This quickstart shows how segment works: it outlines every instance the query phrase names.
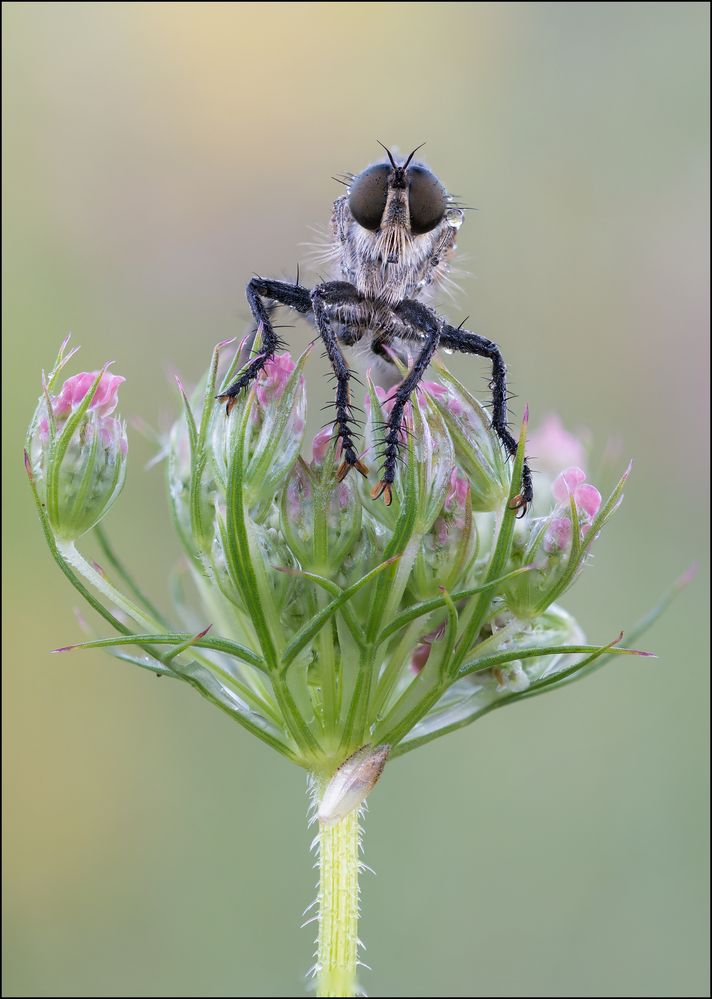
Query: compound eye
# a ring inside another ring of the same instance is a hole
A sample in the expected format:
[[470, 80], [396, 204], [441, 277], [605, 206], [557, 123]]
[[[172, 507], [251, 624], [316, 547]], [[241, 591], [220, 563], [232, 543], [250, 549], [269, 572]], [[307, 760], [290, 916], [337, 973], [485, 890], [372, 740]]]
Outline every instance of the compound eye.
[[388, 178], [391, 168], [386, 164], [376, 164], [366, 169], [356, 178], [351, 187], [349, 195], [349, 206], [352, 214], [357, 223], [363, 227], [372, 231], [379, 230], [386, 204], [388, 191]]
[[413, 233], [417, 235], [427, 233], [436, 227], [443, 219], [447, 206], [447, 197], [446, 190], [434, 174], [422, 166], [415, 165], [408, 168], [409, 188], [409, 200], [411, 227]]

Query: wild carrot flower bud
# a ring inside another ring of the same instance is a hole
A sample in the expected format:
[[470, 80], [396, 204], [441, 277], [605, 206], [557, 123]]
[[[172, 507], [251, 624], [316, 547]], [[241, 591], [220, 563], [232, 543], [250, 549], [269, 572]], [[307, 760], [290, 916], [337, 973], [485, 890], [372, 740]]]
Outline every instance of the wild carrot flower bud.
[[423, 537], [413, 569], [411, 588], [415, 596], [419, 599], [435, 596], [443, 587], [448, 590], [452, 589], [460, 579], [466, 578], [477, 551], [477, 532], [472, 507], [470, 482], [458, 469], [454, 467], [451, 472], [449, 489], [440, 512], [430, 529]]
[[344, 559], [352, 550], [361, 532], [362, 508], [353, 475], [341, 481], [337, 481], [338, 455], [340, 448], [328, 427], [328, 437], [323, 433], [317, 434], [312, 445], [313, 460], [309, 466], [300, 457], [283, 489], [280, 505], [282, 530], [292, 551], [305, 569], [324, 575], [332, 575], [340, 569]]
[[[513, 565], [531, 565], [534, 570], [513, 580], [506, 587], [508, 605], [520, 617], [529, 617], [540, 613], [560, 596], [575, 580], [586, 562], [592, 542], [598, 537], [603, 526], [622, 501], [624, 484], [630, 471], [629, 467], [604, 505], [598, 488], [586, 482], [586, 474], [579, 466], [570, 466], [559, 473], [550, 485], [547, 514], [520, 526], [515, 534], [511, 560]], [[543, 513], [547, 502], [546, 494], [537, 498], [537, 510]]]
[[[294, 557], [277, 525], [268, 522], [259, 523], [249, 519], [249, 539], [255, 561], [264, 587], [269, 592], [272, 605], [277, 612], [281, 612], [292, 599], [300, 581], [289, 573], [297, 567]], [[240, 572], [231, 553], [233, 539], [227, 507], [221, 502], [216, 505], [215, 534], [211, 550], [202, 560], [203, 567], [212, 582], [217, 584], [223, 596], [240, 609], [247, 612]]]
[[516, 648], [529, 648], [582, 643], [585, 636], [575, 619], [559, 606], [548, 609], [535, 623], [504, 615], [493, 629], [488, 648], [491, 654], [505, 654], [511, 650], [513, 657], [509, 662], [470, 674], [467, 678], [471, 685], [481, 690], [478, 696], [482, 703], [495, 699], [501, 695], [522, 693], [530, 688], [531, 684], [559, 673], [575, 660], [565, 653], [527, 658], [516, 658]]
[[38, 494], [46, 506], [49, 522], [56, 537], [73, 541], [95, 526], [106, 514], [119, 494], [124, 483], [128, 445], [125, 423], [112, 415], [118, 403], [118, 390], [125, 378], [109, 373], [106, 366], [101, 371], [83, 372], [68, 378], [57, 395], [51, 394], [50, 383], [56, 379], [56, 373], [46, 382], [30, 427], [27, 451], [31, 470]]
[[[409, 494], [412, 500], [416, 516], [415, 528], [418, 535], [427, 531], [440, 511], [448, 491], [455, 460], [451, 438], [441, 414], [426, 392], [418, 391], [405, 406], [399, 440], [399, 453], [401, 472], [396, 478], [394, 492], [399, 501], [392, 506], [371, 504], [372, 488], [364, 479], [359, 482], [364, 502], [389, 529], [393, 529], [398, 518], [401, 506]], [[394, 405], [394, 394], [370, 382], [365, 402], [367, 416], [364, 434], [367, 455], [373, 455], [376, 461], [382, 461], [387, 422]]]
[[471, 484], [473, 511], [492, 511], [500, 508], [509, 491], [510, 471], [506, 455], [492, 431], [490, 418], [486, 411], [444, 366], [436, 365], [440, 383], [428, 381], [423, 383], [423, 388], [432, 399], [442, 417], [453, 444], [455, 456], [458, 465]]
[[235, 472], [251, 514], [262, 523], [268, 518], [281, 483], [299, 454], [305, 425], [305, 395], [302, 369], [306, 354], [295, 364], [287, 353], [278, 355], [267, 363], [249, 392], [243, 392], [240, 406], [231, 406], [228, 415], [215, 401], [219, 354], [232, 340], [217, 345], [210, 371], [189, 399], [179, 380], [178, 384], [183, 399], [184, 411], [171, 430], [169, 448], [169, 493], [179, 535], [189, 556], [205, 562], [215, 557], [220, 564], [223, 559], [217, 510], [227, 508], [231, 474]]
[[213, 420], [211, 447], [215, 458], [215, 468], [220, 489], [223, 494], [227, 491], [230, 470], [239, 438], [243, 438], [241, 449], [246, 497], [249, 507], [259, 516], [264, 516], [282, 482], [299, 455], [305, 426], [306, 396], [302, 370], [306, 354], [295, 364], [289, 354], [279, 354], [267, 362], [247, 397], [249, 415], [243, 426], [243, 409], [239, 407], [232, 408], [227, 420]]
[[185, 550], [192, 559], [198, 560], [211, 548], [215, 535], [215, 505], [219, 497], [216, 475], [212, 463], [206, 461], [197, 444], [198, 436], [194, 413], [202, 426], [202, 387], [198, 387], [189, 399], [180, 378], [176, 380], [184, 405], [184, 412], [171, 428], [168, 439], [168, 492], [176, 530]]

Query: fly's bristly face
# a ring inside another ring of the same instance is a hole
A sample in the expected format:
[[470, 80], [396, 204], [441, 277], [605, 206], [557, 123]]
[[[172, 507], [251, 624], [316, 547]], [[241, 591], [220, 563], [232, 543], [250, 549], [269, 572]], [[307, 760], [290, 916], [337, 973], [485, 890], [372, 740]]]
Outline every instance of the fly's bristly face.
[[386, 149], [388, 160], [371, 165], [350, 180], [346, 194], [335, 201], [332, 222], [342, 276], [368, 298], [394, 303], [406, 298], [418, 297], [425, 290], [436, 286], [445, 275], [448, 259], [455, 247], [455, 238], [464, 216], [439, 179], [421, 161], [414, 161], [415, 149], [402, 164]]

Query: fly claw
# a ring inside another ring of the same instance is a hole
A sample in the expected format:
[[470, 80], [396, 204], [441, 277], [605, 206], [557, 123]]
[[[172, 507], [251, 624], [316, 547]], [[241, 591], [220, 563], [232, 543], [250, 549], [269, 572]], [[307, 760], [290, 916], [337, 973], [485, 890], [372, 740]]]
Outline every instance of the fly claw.
[[229, 417], [237, 401], [237, 393], [232, 395], [224, 394], [217, 396], [218, 401], [222, 402], [226, 400], [226, 416]]
[[371, 490], [371, 499], [376, 500], [382, 496], [386, 506], [390, 506], [392, 503], [392, 484], [381, 479]]
[[527, 513], [531, 500], [526, 498], [523, 493], [519, 493], [509, 501], [508, 506], [509, 510], [517, 510], [516, 519], [522, 519]]
[[368, 478], [369, 469], [362, 461], [357, 459], [356, 461], [350, 462], [346, 460], [342, 461], [337, 471], [336, 477], [338, 482], [342, 482], [345, 478], [351, 468], [355, 468], [364, 478]]

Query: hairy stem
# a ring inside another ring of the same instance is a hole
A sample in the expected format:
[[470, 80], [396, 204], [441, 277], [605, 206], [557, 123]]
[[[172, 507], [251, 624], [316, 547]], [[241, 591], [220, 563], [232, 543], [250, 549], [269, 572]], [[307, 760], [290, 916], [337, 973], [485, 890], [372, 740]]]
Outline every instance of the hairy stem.
[[318, 997], [352, 997], [356, 995], [356, 976], [358, 940], [359, 894], [359, 809], [355, 809], [339, 821], [329, 824], [319, 823], [319, 860], [320, 878], [318, 900], [318, 931], [316, 974]]

